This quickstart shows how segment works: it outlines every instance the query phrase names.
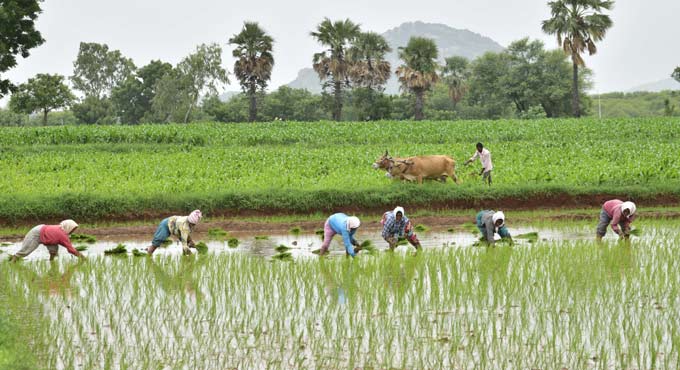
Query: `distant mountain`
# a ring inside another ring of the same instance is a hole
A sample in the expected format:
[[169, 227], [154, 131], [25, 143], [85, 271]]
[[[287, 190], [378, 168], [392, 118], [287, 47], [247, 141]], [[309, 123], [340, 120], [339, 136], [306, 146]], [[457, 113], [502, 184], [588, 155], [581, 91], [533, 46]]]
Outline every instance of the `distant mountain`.
[[[385, 57], [391, 64], [393, 72], [401, 62], [398, 57], [398, 47], [406, 46], [409, 39], [413, 36], [427, 37], [433, 39], [439, 48], [440, 63], [444, 64], [444, 58], [452, 56], [462, 56], [471, 60], [489, 51], [499, 52], [504, 49], [501, 45], [489, 38], [467, 30], [456, 29], [443, 24], [424, 23], [419, 21], [406, 23], [382, 33], [382, 35], [394, 50]], [[320, 93], [322, 89], [317, 75], [312, 68], [303, 68], [298, 74], [297, 78], [286, 86], [296, 88], [303, 88], [315, 93]], [[386, 92], [390, 94], [397, 94], [399, 90], [399, 84], [394, 74], [386, 85]], [[312, 56], [310, 54], [310, 65]]]
[[668, 78], [654, 82], [645, 84], [634, 87], [628, 90], [628, 92], [646, 91], [649, 92], [658, 92], [666, 90], [680, 90], [680, 83], [672, 78]]

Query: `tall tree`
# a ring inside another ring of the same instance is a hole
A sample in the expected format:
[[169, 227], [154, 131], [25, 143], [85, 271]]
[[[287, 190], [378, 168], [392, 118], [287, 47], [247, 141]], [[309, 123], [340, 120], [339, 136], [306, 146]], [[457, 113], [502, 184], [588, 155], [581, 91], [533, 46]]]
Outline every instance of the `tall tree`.
[[207, 45], [203, 44], [199, 45], [194, 53], [186, 57], [169, 73], [159, 80], [156, 86], [156, 93], [152, 101], [152, 106], [155, 119], [163, 122], [176, 121], [188, 122], [192, 112], [198, 103], [200, 97], [206, 95], [216, 95], [218, 89], [221, 85], [229, 83], [227, 71], [221, 66], [222, 60], [222, 48], [216, 43]]
[[346, 52], [352, 42], [360, 34], [360, 27], [348, 19], [341, 21], [332, 22], [329, 18], [325, 18], [317, 27], [316, 31], [310, 33], [316, 40], [328, 49], [322, 52], [314, 54], [313, 61], [313, 67], [319, 76], [320, 80], [324, 81], [324, 89], [330, 85], [333, 87], [333, 95], [334, 99], [332, 113], [332, 118], [338, 122], [341, 118], [343, 102], [343, 89], [350, 86], [349, 75], [350, 63], [346, 56]]
[[228, 72], [222, 66], [222, 48], [216, 43], [207, 45], [203, 44], [198, 46], [195, 53], [191, 54], [185, 58], [178, 64], [177, 68], [180, 73], [182, 78], [188, 80], [189, 93], [189, 105], [184, 118], [184, 123], [187, 123], [191, 112], [198, 102], [201, 94], [217, 94], [217, 90], [219, 86], [229, 83], [228, 76]]
[[93, 97], [100, 98], [108, 96], [112, 89], [132, 75], [136, 68], [132, 60], [123, 56], [119, 50], [109, 50], [108, 44], [88, 43], [81, 42], [77, 57], [74, 63], [74, 75], [70, 78], [75, 89], [83, 92], [86, 97]]
[[135, 124], [145, 119], [145, 115], [149, 115], [151, 111], [152, 100], [156, 94], [156, 86], [159, 80], [172, 71], [172, 65], [158, 60], [153, 60], [148, 64], [136, 71], [136, 76], [131, 76], [112, 90], [111, 99], [116, 116], [120, 118], [123, 123]]
[[47, 115], [52, 110], [69, 106], [75, 97], [64, 83], [64, 77], [60, 75], [40, 74], [30, 79], [26, 83], [19, 85], [17, 91], [12, 94], [10, 101], [10, 107], [13, 111], [28, 114], [40, 111], [43, 115], [43, 124], [47, 124]]
[[274, 64], [274, 60], [272, 52], [274, 39], [254, 22], [245, 22], [242, 31], [228, 40], [231, 45], [237, 45], [231, 54], [237, 59], [234, 65], [234, 74], [238, 78], [244, 92], [248, 95], [250, 104], [249, 111], [249, 119], [251, 123], [257, 119], [257, 93], [264, 90], [269, 82]]
[[397, 68], [396, 73], [401, 84], [402, 89], [407, 90], [414, 94], [416, 98], [415, 107], [415, 120], [422, 120], [424, 117], [423, 113], [424, 99], [425, 92], [429, 91], [438, 80], [437, 69], [437, 64], [438, 50], [435, 42], [431, 39], [419, 37], [411, 37], [406, 47], [399, 47], [399, 57], [406, 63]]
[[[35, 21], [41, 11], [39, 0], [0, 0], [0, 74], [3, 73], [16, 66], [16, 56], [20, 54], [24, 58], [29, 57], [29, 50], [42, 44], [44, 41], [39, 31], [35, 30]], [[0, 97], [2, 97], [15, 87], [9, 80], [0, 78]]]
[[611, 18], [601, 12], [613, 8], [614, 1], [610, 0], [556, 0], [548, 3], [551, 10], [551, 18], [542, 22], [542, 30], [548, 34], [557, 36], [557, 42], [567, 55], [571, 56], [573, 73], [572, 80], [572, 108], [574, 117], [580, 117], [581, 113], [579, 103], [578, 72], [579, 66], [586, 66], [581, 55], [587, 51], [591, 56], [597, 52], [596, 42], [603, 40], [607, 31], [613, 24]]
[[385, 59], [385, 55], [392, 50], [384, 37], [374, 32], [366, 32], [358, 35], [349, 49], [347, 53], [348, 58], [351, 63], [349, 73], [350, 79], [355, 87], [364, 87], [370, 90], [378, 89], [381, 90], [389, 78], [391, 73], [391, 67], [389, 62]]
[[447, 85], [450, 97], [454, 107], [461, 101], [468, 89], [469, 66], [469, 62], [465, 57], [457, 56], [453, 56], [445, 59], [445, 65], [442, 70], [442, 80]]
[[674, 71], [671, 75], [676, 81], [680, 82], [680, 66], [678, 67], [676, 67]]

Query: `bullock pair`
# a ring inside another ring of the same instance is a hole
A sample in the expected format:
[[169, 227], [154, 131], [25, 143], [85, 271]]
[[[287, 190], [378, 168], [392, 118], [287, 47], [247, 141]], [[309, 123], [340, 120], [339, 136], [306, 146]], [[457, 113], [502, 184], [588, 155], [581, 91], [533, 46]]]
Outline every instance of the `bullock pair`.
[[434, 179], [445, 183], [448, 176], [454, 183], [458, 184], [458, 179], [455, 173], [455, 162], [453, 158], [445, 155], [429, 155], [400, 158], [392, 157], [386, 150], [384, 155], [373, 163], [373, 169], [383, 169], [387, 172], [387, 176], [391, 178], [410, 181], [416, 180], [421, 185], [424, 179]]

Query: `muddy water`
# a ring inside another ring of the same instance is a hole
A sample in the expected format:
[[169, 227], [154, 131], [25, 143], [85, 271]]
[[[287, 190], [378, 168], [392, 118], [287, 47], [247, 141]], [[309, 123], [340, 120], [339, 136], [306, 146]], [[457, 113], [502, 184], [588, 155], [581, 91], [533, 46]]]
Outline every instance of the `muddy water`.
[[[196, 240], [206, 242], [210, 253], [245, 253], [255, 256], [270, 257], [278, 253], [275, 248], [281, 245], [291, 248], [288, 252], [295, 258], [314, 258], [318, 256], [311, 252], [320, 248], [322, 239], [320, 235], [305, 233], [295, 235], [289, 234], [257, 235], [245, 232], [230, 232], [227, 238], [212, 238], [206, 234], [198, 234]], [[477, 231], [449, 232], [444, 229], [417, 233], [419, 239], [424, 249], [437, 248], [464, 248], [471, 247], [477, 242], [480, 235]], [[538, 232], [539, 241], [584, 240], [592, 240], [594, 234], [591, 227], [574, 227], [540, 228], [522, 226], [510, 228], [511, 235], [518, 235], [531, 232]], [[140, 240], [138, 235], [130, 236], [117, 235], [108, 237], [100, 237], [96, 243], [90, 244], [75, 242], [75, 246], [85, 245], [89, 248], [82, 253], [89, 257], [104, 256], [104, 251], [113, 248], [122, 243], [126, 246], [129, 254], [135, 249], [146, 254], [146, 247], [151, 243], [147, 240]], [[358, 241], [370, 240], [378, 250], [387, 250], [387, 243], [381, 238], [380, 229], [362, 230], [355, 235]], [[158, 249], [154, 254], [163, 255], [176, 255], [182, 252], [181, 245], [176, 241], [169, 245]], [[6, 258], [21, 248], [21, 241], [16, 241], [0, 247], [0, 259]], [[345, 254], [340, 235], [336, 235], [331, 245], [331, 256], [341, 256]], [[25, 259], [36, 260], [47, 259], [49, 256], [46, 247], [41, 246]], [[230, 248], [226, 239], [230, 238], [236, 238], [240, 241], [238, 247]], [[404, 245], [397, 248], [398, 252], [406, 252], [413, 249], [410, 245]], [[64, 248], [60, 248], [60, 259], [70, 257]], [[515, 243], [530, 245], [528, 241], [516, 238]], [[610, 232], [606, 238], [613, 240], [617, 237]], [[653, 238], [648, 232], [643, 238]]]

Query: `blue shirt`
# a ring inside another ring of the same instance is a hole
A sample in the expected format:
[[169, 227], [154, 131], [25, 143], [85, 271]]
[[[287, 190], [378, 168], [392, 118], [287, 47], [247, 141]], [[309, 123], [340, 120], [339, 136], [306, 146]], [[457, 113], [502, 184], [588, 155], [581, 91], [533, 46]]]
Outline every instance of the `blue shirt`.
[[347, 219], [350, 217], [343, 213], [337, 213], [330, 216], [328, 220], [331, 229], [342, 236], [343, 242], [347, 253], [353, 257], [357, 256], [354, 251], [353, 244], [357, 242], [354, 238], [354, 235], [357, 229], [353, 229], [350, 231], [347, 230]]

